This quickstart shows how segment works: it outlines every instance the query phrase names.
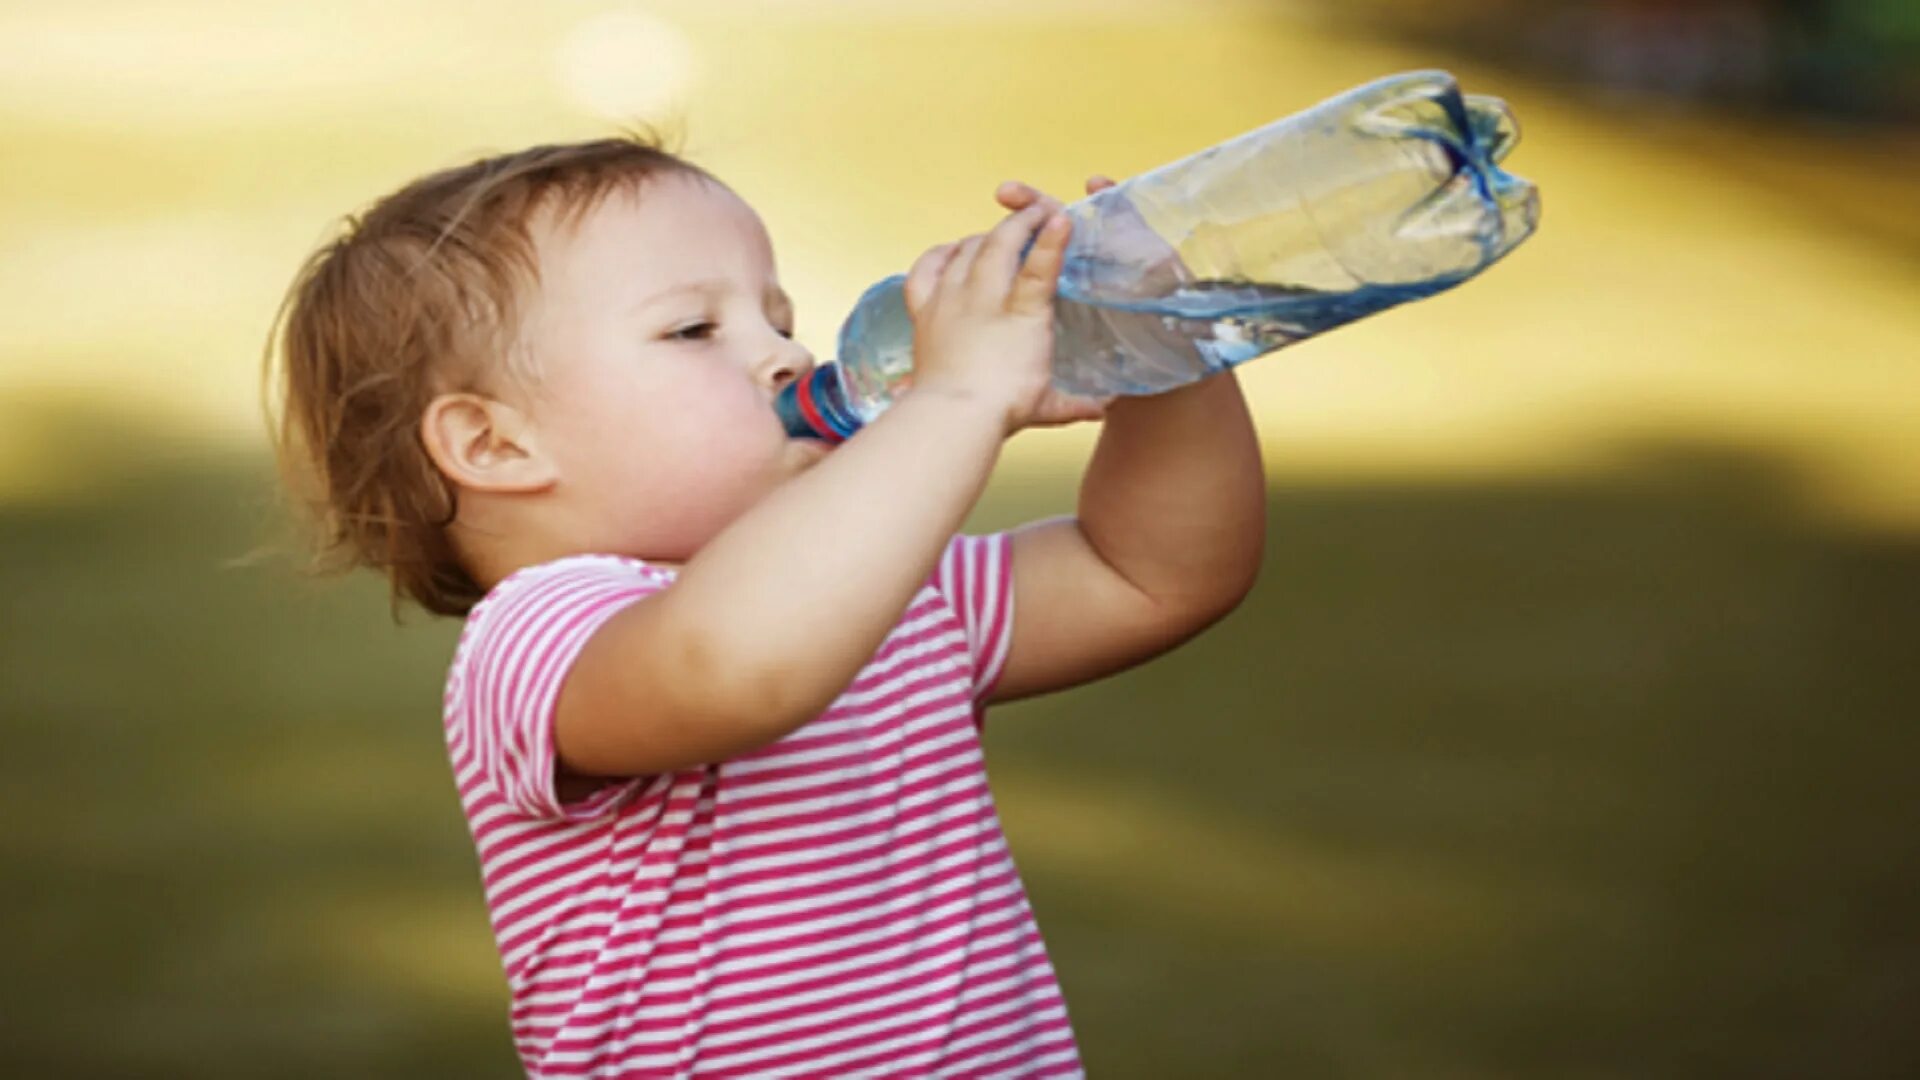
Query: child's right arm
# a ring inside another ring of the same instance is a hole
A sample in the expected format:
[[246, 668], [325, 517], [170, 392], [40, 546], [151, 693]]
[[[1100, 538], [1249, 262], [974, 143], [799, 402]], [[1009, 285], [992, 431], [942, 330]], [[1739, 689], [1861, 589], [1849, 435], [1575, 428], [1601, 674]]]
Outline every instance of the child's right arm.
[[[682, 569], [673, 588], [623, 609], [593, 634], [568, 673], [555, 710], [553, 738], [562, 768], [586, 776], [638, 776], [723, 760], [771, 743], [826, 710], [883, 642], [981, 493], [1006, 434], [1035, 418], [1045, 394], [1052, 343], [1052, 301], [1069, 229], [1065, 218], [1038, 205], [1008, 216], [991, 233], [930, 251], [915, 264], [905, 289], [916, 327], [915, 388], [861, 434], [767, 496], [705, 546]], [[1024, 265], [1019, 251], [1039, 231]]]

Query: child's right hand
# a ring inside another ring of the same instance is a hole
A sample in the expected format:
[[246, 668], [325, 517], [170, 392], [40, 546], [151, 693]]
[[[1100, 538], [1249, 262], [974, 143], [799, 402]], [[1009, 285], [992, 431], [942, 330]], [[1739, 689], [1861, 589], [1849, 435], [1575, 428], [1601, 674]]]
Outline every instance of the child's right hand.
[[[1101, 403], [1050, 393], [1055, 289], [1072, 227], [1053, 200], [1039, 200], [1011, 214], [988, 233], [931, 249], [916, 261], [905, 284], [904, 297], [915, 327], [914, 393], [945, 393], [999, 409], [1006, 433], [1029, 425], [1062, 423], [1101, 416]], [[1023, 263], [1019, 254], [1030, 238], [1034, 242]]]

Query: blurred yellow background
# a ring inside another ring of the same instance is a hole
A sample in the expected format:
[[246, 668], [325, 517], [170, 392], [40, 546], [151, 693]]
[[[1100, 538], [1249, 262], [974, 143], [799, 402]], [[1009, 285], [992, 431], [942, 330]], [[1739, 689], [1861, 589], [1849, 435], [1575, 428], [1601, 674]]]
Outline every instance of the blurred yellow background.
[[1547, 226], [1486, 284], [1348, 331], [1245, 372], [1278, 470], [1478, 473], [1578, 466], [1622, 433], [1682, 432], [1790, 448], [1816, 470], [1833, 509], [1909, 521], [1920, 518], [1917, 267], [1919, 139], [1758, 130], [1755, 122], [1595, 109], [1523, 79], [1415, 48], [1338, 36], [1301, 6], [1241, 2], [763, 3], [340, 3], [321, 6], [94, 0], [80, 7], [6, 4], [4, 230], [0, 285], [9, 313], [0, 329], [0, 491], [19, 496], [72, 482], [34, 414], [49, 404], [125, 410], [190, 437], [257, 442], [256, 354], [289, 271], [341, 215], [422, 171], [533, 142], [589, 137], [631, 118], [682, 117], [691, 155], [742, 191], [767, 220], [800, 307], [802, 339], [829, 357], [838, 320], [868, 282], [906, 265], [924, 248], [990, 225], [994, 184], [1018, 176], [1068, 196], [1095, 170], [1123, 177], [1204, 147], [1384, 73], [1445, 63], [1471, 88], [1515, 100], [1526, 134], [1512, 168], [1542, 184]]
[[[1274, 548], [1257, 598], [1207, 640], [1137, 674], [1000, 715], [989, 743], [1002, 805], [1095, 1076], [1897, 1076], [1920, 1060], [1897, 1006], [1920, 990], [1911, 920], [1920, 804], [1905, 789], [1920, 556], [1920, 140], [1911, 129], [1617, 99], [1328, 16], [1326, 6], [1222, 0], [499, 2], [0, 1], [0, 656], [0, 935], [0, 1073], [56, 1076], [513, 1076], [501, 984], [434, 717], [450, 626], [391, 628], [374, 582], [320, 591], [283, 570], [224, 566], [271, 530], [257, 368], [272, 314], [299, 261], [349, 212], [422, 172], [524, 144], [597, 136], [630, 119], [680, 120], [687, 152], [760, 209], [799, 307], [799, 335], [823, 359], [858, 292], [930, 246], [991, 225], [995, 184], [1016, 177], [1071, 197], [1090, 173], [1130, 176], [1392, 71], [1438, 66], [1513, 104], [1525, 133], [1507, 167], [1542, 188], [1540, 233], [1481, 279], [1243, 368], [1275, 486]], [[1091, 430], [1019, 438], [977, 520], [983, 527], [1067, 509]]]

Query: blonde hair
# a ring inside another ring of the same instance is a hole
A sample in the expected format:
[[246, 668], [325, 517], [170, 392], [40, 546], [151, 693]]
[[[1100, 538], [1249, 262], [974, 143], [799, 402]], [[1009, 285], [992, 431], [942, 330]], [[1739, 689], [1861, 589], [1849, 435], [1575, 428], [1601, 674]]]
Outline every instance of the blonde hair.
[[505, 364], [516, 348], [519, 304], [538, 279], [530, 221], [544, 211], [580, 216], [616, 188], [636, 188], [664, 173], [713, 178], [666, 148], [661, 136], [648, 132], [586, 142], [534, 147], [426, 175], [343, 221], [342, 234], [313, 253], [300, 269], [274, 320], [264, 365], [269, 418], [284, 483], [313, 524], [311, 569], [328, 572], [368, 566], [388, 576], [396, 617], [405, 599], [437, 614], [464, 615], [485, 591], [461, 564], [447, 531], [456, 514], [456, 491], [431, 462], [417, 429], [424, 409], [438, 392], [471, 388]]

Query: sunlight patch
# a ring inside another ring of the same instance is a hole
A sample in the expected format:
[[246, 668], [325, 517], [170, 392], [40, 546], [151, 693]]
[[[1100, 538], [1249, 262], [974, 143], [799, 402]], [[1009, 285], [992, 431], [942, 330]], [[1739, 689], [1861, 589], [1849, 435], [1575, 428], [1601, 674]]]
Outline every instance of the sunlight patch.
[[616, 120], [653, 119], [683, 104], [698, 78], [700, 64], [696, 48], [684, 33], [667, 21], [640, 11], [610, 11], [581, 22], [569, 31], [555, 52], [554, 75], [570, 102], [594, 114]]

